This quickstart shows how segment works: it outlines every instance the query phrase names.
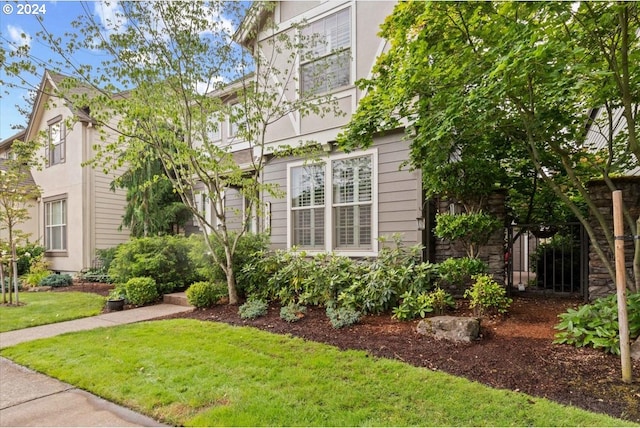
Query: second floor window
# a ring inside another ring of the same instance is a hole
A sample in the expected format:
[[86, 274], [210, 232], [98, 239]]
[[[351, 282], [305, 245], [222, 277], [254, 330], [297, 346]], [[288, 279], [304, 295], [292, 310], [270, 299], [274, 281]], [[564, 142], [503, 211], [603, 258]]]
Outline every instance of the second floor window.
[[317, 93], [328, 92], [334, 89], [351, 84], [351, 22], [350, 9], [347, 8], [311, 23], [302, 31], [303, 37], [307, 38], [310, 46], [306, 48], [304, 57], [301, 63], [301, 92], [306, 93]]
[[63, 121], [57, 121], [57, 122], [49, 124], [48, 135], [48, 153], [47, 160], [48, 166], [56, 165], [65, 161], [65, 127]]

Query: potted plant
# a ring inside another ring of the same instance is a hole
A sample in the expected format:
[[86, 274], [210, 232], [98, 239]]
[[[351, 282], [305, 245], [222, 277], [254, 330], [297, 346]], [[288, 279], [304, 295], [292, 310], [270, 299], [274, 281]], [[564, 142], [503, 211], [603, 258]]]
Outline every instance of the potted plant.
[[124, 290], [116, 286], [110, 293], [108, 297], [106, 306], [108, 311], [120, 311], [124, 309], [125, 299], [126, 299], [126, 295]]

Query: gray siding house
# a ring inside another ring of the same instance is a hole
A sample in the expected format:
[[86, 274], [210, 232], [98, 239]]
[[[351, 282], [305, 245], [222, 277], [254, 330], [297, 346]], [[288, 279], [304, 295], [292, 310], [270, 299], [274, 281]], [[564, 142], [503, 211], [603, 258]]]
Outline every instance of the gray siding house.
[[[406, 246], [423, 242], [423, 231], [417, 227], [422, 216], [423, 198], [420, 172], [402, 166], [409, 156], [409, 144], [402, 130], [377, 137], [369, 149], [343, 153], [336, 147], [335, 141], [343, 126], [348, 123], [364, 93], [354, 85], [358, 79], [369, 76], [378, 56], [386, 47], [386, 42], [377, 35], [380, 25], [393, 10], [395, 1], [361, 2], [350, 0], [346, 1], [276, 1], [273, 10], [262, 9], [260, 2], [253, 5], [236, 35], [237, 40], [251, 51], [259, 51], [273, 33], [259, 31], [268, 13], [279, 31], [288, 32], [294, 24], [303, 22], [306, 26], [302, 33], [313, 33], [325, 42], [326, 49], [315, 49], [316, 58], [297, 63], [297, 79], [287, 87], [288, 94], [298, 94], [311, 88], [308, 77], [317, 60], [330, 61], [333, 78], [312, 87], [319, 95], [331, 93], [344, 115], [329, 115], [321, 118], [313, 115], [289, 114], [267, 129], [266, 153], [275, 152], [280, 147], [300, 146], [312, 141], [323, 148], [323, 154], [312, 162], [298, 157], [270, 157], [263, 170], [262, 179], [265, 183], [277, 184], [286, 196], [282, 198], [261, 195], [266, 214], [249, 225], [269, 232], [273, 249], [299, 249], [311, 254], [319, 252], [332, 252], [355, 257], [376, 256], [380, 248], [378, 237], [400, 234]], [[242, 142], [233, 141], [233, 124], [220, 127], [220, 144], [234, 144], [239, 152], [246, 149]], [[231, 189], [225, 192], [225, 206], [243, 210], [243, 199]]]

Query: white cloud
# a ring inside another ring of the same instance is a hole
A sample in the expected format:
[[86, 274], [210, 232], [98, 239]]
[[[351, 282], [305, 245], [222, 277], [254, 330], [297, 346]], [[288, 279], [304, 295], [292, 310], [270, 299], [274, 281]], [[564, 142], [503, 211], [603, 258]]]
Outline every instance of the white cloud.
[[126, 22], [126, 18], [124, 16], [122, 8], [118, 1], [111, 0], [109, 1], [102, 0], [96, 2], [94, 8], [94, 14], [99, 18], [100, 22], [109, 34], [107, 35], [120, 32], [124, 30]]
[[228, 80], [221, 76], [213, 76], [209, 82], [197, 82], [196, 89], [197, 93], [201, 94], [205, 94], [219, 89], [222, 84], [227, 84]]
[[219, 12], [221, 11], [216, 11], [215, 14], [208, 17], [209, 27], [218, 29], [218, 32], [231, 36], [234, 34], [236, 29], [234, 25], [232, 20], [225, 17]]
[[23, 46], [31, 46], [32, 37], [28, 33], [24, 32], [21, 27], [14, 26], [12, 25], [8, 25], [7, 28], [10, 39], [14, 46], [18, 47]]

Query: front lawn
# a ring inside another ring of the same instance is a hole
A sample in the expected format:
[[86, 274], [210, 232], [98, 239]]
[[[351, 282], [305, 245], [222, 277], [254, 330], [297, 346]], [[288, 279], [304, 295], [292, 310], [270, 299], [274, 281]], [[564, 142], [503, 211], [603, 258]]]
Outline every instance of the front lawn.
[[630, 425], [630, 423], [518, 393], [492, 389], [464, 379], [391, 360], [374, 358], [361, 351], [340, 351], [334, 347], [245, 327], [235, 327], [224, 324], [180, 319], [141, 323], [74, 333], [18, 345], [1, 351], [2, 355], [22, 364], [173, 425], [218, 426], [222, 425], [297, 426], [408, 426], [442, 425], [449, 426], [597, 426]]
[[12, 306], [0, 305], [0, 332], [4, 332], [14, 330], [86, 317], [100, 314], [105, 304], [105, 298], [99, 295], [91, 293], [73, 292], [19, 292], [21, 306]]

